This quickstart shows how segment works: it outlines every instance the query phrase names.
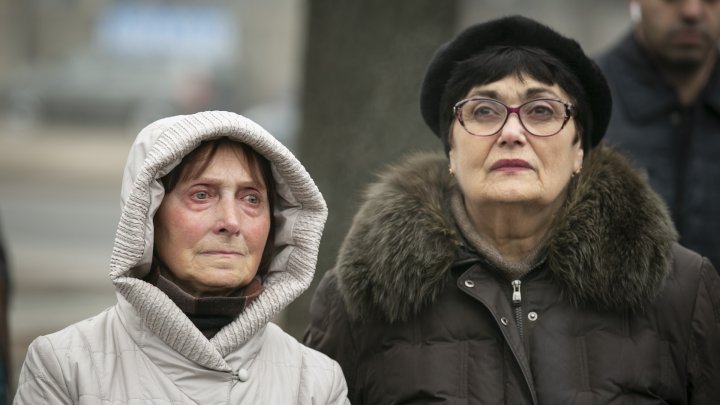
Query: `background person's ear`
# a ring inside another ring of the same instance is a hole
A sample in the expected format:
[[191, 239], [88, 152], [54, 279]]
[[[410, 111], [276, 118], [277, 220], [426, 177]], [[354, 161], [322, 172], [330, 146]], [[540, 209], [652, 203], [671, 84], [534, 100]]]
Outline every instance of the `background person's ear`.
[[630, 18], [633, 24], [635, 24], [639, 23], [642, 17], [642, 13], [640, 5], [637, 1], [630, 1], [629, 4], [629, 8]]

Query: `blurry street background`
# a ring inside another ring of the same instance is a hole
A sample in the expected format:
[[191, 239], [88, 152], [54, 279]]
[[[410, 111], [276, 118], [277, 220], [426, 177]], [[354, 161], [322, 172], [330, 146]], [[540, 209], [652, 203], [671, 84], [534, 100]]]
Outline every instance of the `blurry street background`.
[[[15, 383], [27, 346], [34, 339], [97, 313], [116, 302], [107, 273], [119, 211], [119, 193], [123, 167], [131, 142], [140, 128], [157, 118], [209, 109], [234, 110], [257, 121], [292, 149], [312, 174], [328, 203], [330, 214], [321, 246], [316, 283], [324, 271], [333, 266], [335, 254], [357, 208], [362, 189], [383, 166], [416, 149], [441, 149], [441, 145], [424, 125], [419, 115], [418, 88], [426, 65], [436, 47], [468, 24], [518, 12], [535, 18], [578, 40], [591, 56], [601, 52], [625, 32], [629, 23], [626, 0], [557, 0], [263, 0], [187, 1], [79, 0], [0, 0], [0, 228], [10, 261], [12, 288], [10, 304], [11, 380]], [[283, 327], [299, 339], [307, 322], [307, 310], [314, 286], [277, 320]]]

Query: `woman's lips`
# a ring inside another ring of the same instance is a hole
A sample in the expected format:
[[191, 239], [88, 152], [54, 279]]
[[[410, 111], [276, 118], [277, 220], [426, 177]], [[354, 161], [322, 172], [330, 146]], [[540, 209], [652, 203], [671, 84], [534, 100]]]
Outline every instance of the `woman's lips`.
[[235, 251], [215, 250], [211, 251], [207, 251], [203, 252], [204, 254], [209, 255], [217, 255], [226, 256], [235, 255], [242, 255], [242, 253]]
[[491, 166], [490, 171], [518, 171], [523, 170], [532, 169], [531, 165], [528, 162], [521, 159], [501, 159], [496, 162]]

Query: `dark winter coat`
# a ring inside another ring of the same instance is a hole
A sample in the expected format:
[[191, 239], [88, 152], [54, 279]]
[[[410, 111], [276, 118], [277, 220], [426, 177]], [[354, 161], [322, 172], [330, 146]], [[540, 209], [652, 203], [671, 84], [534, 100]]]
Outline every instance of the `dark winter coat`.
[[644, 52], [632, 35], [628, 34], [619, 44], [598, 60], [610, 86], [613, 97], [613, 109], [605, 141], [614, 144], [631, 155], [637, 166], [646, 171], [651, 185], [669, 205], [682, 244], [708, 257], [716, 268], [720, 268], [720, 182], [720, 78], [720, 65], [716, 64], [707, 84], [692, 107], [682, 107], [674, 89]]
[[663, 203], [616, 152], [597, 148], [586, 160], [581, 174], [572, 181], [567, 201], [558, 214], [547, 240], [545, 259], [521, 279], [515, 297], [512, 282], [462, 242], [449, 209], [450, 196], [456, 186], [447, 171], [447, 159], [441, 155], [419, 155], [392, 168], [371, 186], [340, 252], [336, 268], [325, 275], [312, 302], [312, 323], [306, 333], [305, 343], [339, 360], [348, 382], [352, 404], [448, 403], [459, 404], [720, 404], [720, 277], [707, 260], [675, 243], [675, 233]]

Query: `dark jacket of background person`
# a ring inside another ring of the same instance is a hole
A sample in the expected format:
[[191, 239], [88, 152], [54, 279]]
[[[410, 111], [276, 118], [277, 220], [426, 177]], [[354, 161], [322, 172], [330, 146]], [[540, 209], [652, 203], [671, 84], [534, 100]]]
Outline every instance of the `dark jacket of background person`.
[[598, 60], [611, 88], [614, 102], [606, 139], [628, 153], [635, 164], [647, 173], [651, 185], [669, 205], [682, 244], [708, 257], [716, 268], [720, 262], [720, 176], [720, 66], [716, 65], [705, 88], [691, 107], [684, 107], [680, 104], [676, 92], [651, 62], [632, 34], [628, 34], [621, 42]]
[[561, 404], [630, 402], [644, 403], [708, 404], [720, 397], [720, 334], [718, 319], [720, 278], [707, 260], [674, 243], [675, 234], [664, 204], [616, 152], [598, 147], [588, 158], [581, 173], [572, 182], [569, 196], [548, 236], [546, 259], [523, 279], [518, 304], [514, 305], [511, 281], [492, 268], [463, 241], [449, 208], [457, 186], [442, 155], [419, 155], [389, 169], [369, 189], [340, 252], [337, 267], [324, 276], [311, 306], [312, 322], [304, 341], [340, 362], [347, 378], [352, 404], [445, 403]]

